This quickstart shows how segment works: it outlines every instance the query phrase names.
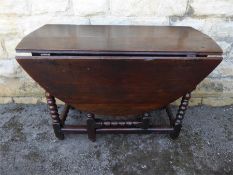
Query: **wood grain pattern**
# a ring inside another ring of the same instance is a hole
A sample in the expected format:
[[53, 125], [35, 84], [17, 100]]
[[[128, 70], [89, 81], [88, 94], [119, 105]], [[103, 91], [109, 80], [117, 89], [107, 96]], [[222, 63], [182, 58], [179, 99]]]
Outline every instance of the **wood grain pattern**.
[[16, 58], [19, 63], [35, 81], [37, 81], [45, 90], [66, 103], [83, 111], [91, 112], [96, 114], [115, 115], [120, 115], [141, 114], [148, 111], [165, 106], [187, 93], [192, 91], [196, 86], [202, 80], [220, 63], [222, 58], [218, 57], [161, 57], [129, 57], [103, 57], [80, 57], [76, 56], [70, 57], [61, 56], [57, 57], [43, 56], [24, 57], [20, 56]]
[[187, 54], [194, 53], [200, 55], [214, 55], [221, 54], [222, 52], [221, 48], [208, 36], [190, 27], [160, 26], [115, 26], [109, 25], [105, 26], [91, 25], [75, 26], [77, 25], [46, 25], [26, 36], [19, 44], [16, 48], [16, 52], [31, 52], [48, 53], [46, 52], [60, 53], [97, 54], [115, 54], [119, 53], [124, 54], [141, 54], [141, 53], [150, 55], [163, 54], [169, 54], [178, 55], [182, 53]]

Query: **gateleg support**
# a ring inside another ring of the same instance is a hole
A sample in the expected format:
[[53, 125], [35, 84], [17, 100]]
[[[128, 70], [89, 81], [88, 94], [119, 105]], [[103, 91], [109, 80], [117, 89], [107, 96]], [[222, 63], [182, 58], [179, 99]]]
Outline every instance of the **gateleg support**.
[[89, 114], [91, 113], [87, 114], [88, 119], [87, 120], [87, 131], [88, 137], [91, 141], [95, 142], [96, 140], [96, 122], [94, 116], [94, 114]]
[[172, 112], [170, 105], [167, 105], [165, 108], [167, 114], [169, 118], [170, 126], [170, 127], [174, 127], [175, 119]]
[[53, 128], [55, 135], [59, 140], [63, 140], [64, 138], [64, 133], [62, 132], [60, 124], [53, 124]]
[[65, 104], [64, 108], [60, 115], [61, 122], [62, 126], [64, 126], [66, 118], [67, 118], [69, 111], [71, 107], [70, 105], [66, 104]]

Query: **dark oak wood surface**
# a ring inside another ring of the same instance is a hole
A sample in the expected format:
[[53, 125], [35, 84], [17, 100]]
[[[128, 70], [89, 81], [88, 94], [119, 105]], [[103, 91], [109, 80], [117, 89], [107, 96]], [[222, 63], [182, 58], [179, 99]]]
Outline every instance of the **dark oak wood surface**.
[[100, 54], [114, 54], [118, 53], [131, 55], [145, 54], [151, 55], [162, 54], [167, 54], [178, 55], [183, 54], [214, 55], [221, 54], [222, 52], [221, 48], [208, 36], [190, 27], [177, 27], [141, 26], [105, 26], [85, 25], [81, 26], [71, 25], [45, 25], [27, 36], [20, 42], [16, 49], [17, 52], [34, 52], [45, 53], [49, 52], [58, 53], [72, 53], [93, 54], [91, 53]]
[[[17, 52], [29, 52], [33, 56], [18, 56], [15, 58], [28, 74], [46, 90], [46, 97], [52, 120], [53, 127], [56, 137], [60, 139], [64, 139], [64, 133], [87, 133], [90, 140], [96, 141], [96, 133], [169, 133], [172, 138], [177, 138], [180, 132], [184, 115], [191, 97], [191, 93], [195, 88], [222, 60], [222, 50], [210, 37], [190, 27], [166, 27], [144, 26], [98, 26], [52, 25], [45, 25], [27, 36], [19, 43], [16, 49]], [[86, 125], [69, 126], [64, 124], [71, 106], [83, 111], [88, 112]], [[150, 123], [150, 117], [147, 112], [159, 108], [165, 108], [169, 118], [170, 126], [157, 126]], [[142, 119], [130, 120], [112, 120], [112, 121], [95, 118], [95, 114], [110, 115], [114, 116], [121, 115], [136, 115], [143, 114]], [[169, 104], [177, 99], [183, 95], [176, 117], [174, 117], [169, 106]], [[66, 103], [65, 107], [60, 115], [57, 107], [55, 97]]]
[[37, 81], [45, 90], [61, 100], [83, 111], [92, 112], [96, 114], [117, 115], [140, 114], [158, 108], [163, 107], [187, 93], [192, 91], [196, 86], [202, 80], [221, 62], [222, 58], [218, 57], [129, 57], [106, 57], [58, 56], [38, 56], [26, 57], [20, 56], [16, 58], [19, 63], [35, 81]]

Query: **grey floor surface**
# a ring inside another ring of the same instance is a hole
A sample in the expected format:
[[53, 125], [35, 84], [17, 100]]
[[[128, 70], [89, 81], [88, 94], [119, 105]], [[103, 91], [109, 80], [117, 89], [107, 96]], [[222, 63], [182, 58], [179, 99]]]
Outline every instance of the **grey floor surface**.
[[[202, 106], [189, 108], [186, 114], [183, 125], [183, 130], [178, 140], [172, 140], [166, 135], [98, 135], [95, 143], [88, 140], [86, 135], [66, 135], [65, 140], [59, 141], [54, 137], [46, 104], [31, 105], [7, 104], [5, 105], [0, 105], [0, 175], [33, 175], [58, 174], [103, 175], [150, 175], [159, 174], [163, 175], [188, 174], [217, 174], [215, 175], [233, 174], [233, 106], [219, 107], [212, 107]], [[71, 110], [67, 123], [77, 123], [81, 122], [86, 118], [79, 111]], [[165, 122], [165, 112], [161, 110], [151, 112], [153, 118], [158, 119]], [[177, 109], [173, 108], [174, 112]]]

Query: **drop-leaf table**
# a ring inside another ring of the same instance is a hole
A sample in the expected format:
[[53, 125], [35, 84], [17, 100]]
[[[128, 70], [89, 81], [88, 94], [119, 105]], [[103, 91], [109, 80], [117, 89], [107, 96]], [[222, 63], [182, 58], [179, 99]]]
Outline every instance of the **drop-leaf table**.
[[[110, 25], [106, 26], [96, 25], [45, 25], [23, 38], [16, 48], [16, 52], [26, 53], [30, 53], [32, 56], [16, 56], [17, 61], [23, 68], [46, 92], [46, 96], [52, 120], [52, 123], [55, 134], [59, 139], [63, 139], [65, 133], [87, 133], [92, 142], [96, 140], [96, 134], [101, 133], [169, 133], [172, 138], [177, 138], [180, 132], [184, 115], [187, 108], [191, 93], [195, 88], [222, 60], [222, 50], [211, 38], [197, 30], [190, 27], [156, 26], [116, 26]], [[68, 112], [71, 106], [87, 113], [87, 120], [86, 125], [66, 125], [65, 122]], [[170, 126], [155, 126], [151, 124], [150, 119], [149, 111], [159, 108], [166, 109], [170, 122]], [[128, 120], [105, 120], [96, 118], [95, 114], [118, 116], [143, 115], [140, 119]], [[182, 97], [182, 100], [177, 113], [174, 117], [168, 104]], [[63, 112], [59, 115], [56, 103], [55, 97], [66, 103]]]

